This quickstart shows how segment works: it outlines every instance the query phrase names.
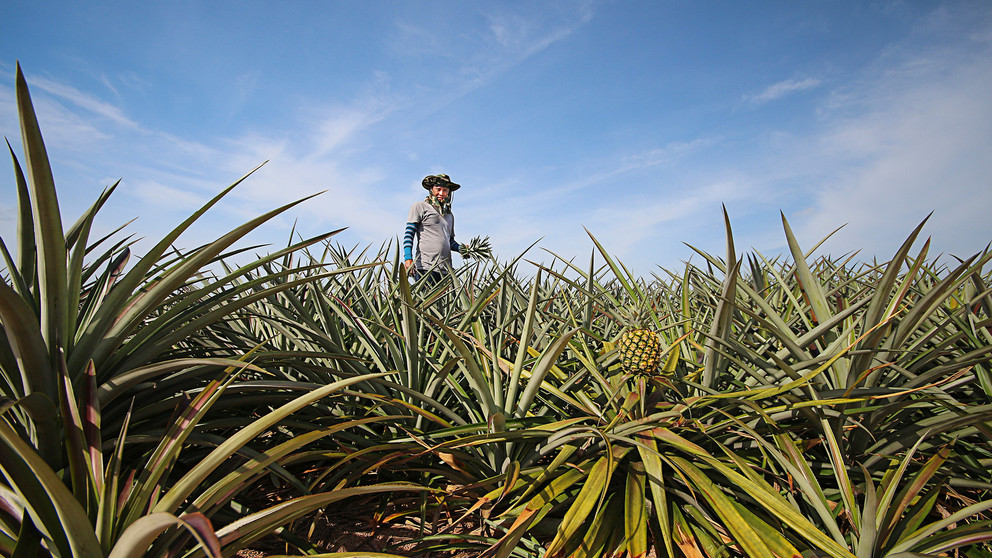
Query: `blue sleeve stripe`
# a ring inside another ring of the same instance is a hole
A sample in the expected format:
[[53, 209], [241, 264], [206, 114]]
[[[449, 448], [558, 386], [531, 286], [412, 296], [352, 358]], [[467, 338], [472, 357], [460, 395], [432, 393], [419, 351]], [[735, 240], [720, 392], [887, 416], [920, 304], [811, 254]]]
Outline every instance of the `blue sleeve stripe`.
[[412, 260], [413, 258], [412, 254], [413, 240], [417, 227], [416, 223], [407, 223], [403, 242], [404, 260]]
[[455, 251], [460, 253], [460, 244], [458, 243], [452, 238], [451, 240], [450, 247], [452, 251]]

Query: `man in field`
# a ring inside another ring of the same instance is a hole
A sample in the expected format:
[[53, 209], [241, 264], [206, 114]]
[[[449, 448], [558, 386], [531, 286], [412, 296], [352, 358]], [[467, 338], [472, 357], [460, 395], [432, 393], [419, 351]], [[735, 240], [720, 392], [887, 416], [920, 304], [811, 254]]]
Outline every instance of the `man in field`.
[[[426, 176], [422, 181], [422, 185], [429, 192], [425, 200], [414, 203], [409, 212], [403, 241], [404, 263], [407, 271], [416, 278], [426, 278], [432, 283], [439, 280], [452, 269], [452, 251], [458, 252], [461, 246], [455, 241], [454, 224], [454, 217], [451, 211], [451, 194], [460, 188], [459, 184], [453, 183], [446, 173]], [[415, 236], [417, 240], [416, 257], [414, 257], [413, 247]]]

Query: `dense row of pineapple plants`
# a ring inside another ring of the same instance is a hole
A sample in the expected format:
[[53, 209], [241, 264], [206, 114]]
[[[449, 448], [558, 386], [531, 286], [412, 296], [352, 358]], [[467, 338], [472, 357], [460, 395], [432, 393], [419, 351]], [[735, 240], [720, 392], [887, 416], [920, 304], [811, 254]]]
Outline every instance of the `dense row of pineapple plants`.
[[333, 232], [252, 259], [234, 245], [249, 232], [297, 204], [280, 207], [191, 252], [173, 248], [182, 233], [237, 184], [226, 189], [139, 258], [130, 258], [130, 237], [90, 239], [92, 225], [112, 186], [69, 229], [64, 229], [43, 141], [19, 67], [17, 81], [24, 165], [11, 150], [21, 210], [16, 246], [0, 245], [7, 265], [0, 288], [0, 556], [230, 556], [243, 548], [278, 538], [288, 553], [326, 553], [311, 532], [344, 501], [374, 522], [415, 526], [417, 555], [548, 556], [728, 556], [981, 556], [992, 535], [992, 375], [992, 299], [988, 250], [947, 267], [932, 260], [919, 226], [888, 263], [809, 257], [782, 218], [789, 254], [769, 259], [755, 252], [738, 258], [727, 218], [727, 254], [698, 253], [699, 264], [641, 279], [628, 272], [595, 238], [588, 265], [546, 256], [550, 264], [479, 262], [463, 267], [447, 281], [432, 286], [408, 281], [394, 245], [351, 251], [331, 243]]

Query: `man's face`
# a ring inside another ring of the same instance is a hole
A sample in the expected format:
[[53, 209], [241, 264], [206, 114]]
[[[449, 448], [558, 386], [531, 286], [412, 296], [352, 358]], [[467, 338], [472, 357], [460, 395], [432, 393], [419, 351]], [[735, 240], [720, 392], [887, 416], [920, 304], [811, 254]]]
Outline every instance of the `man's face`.
[[444, 201], [448, 199], [450, 195], [450, 188], [446, 186], [439, 185], [437, 186], [433, 186], [431, 191], [433, 196], [440, 201]]

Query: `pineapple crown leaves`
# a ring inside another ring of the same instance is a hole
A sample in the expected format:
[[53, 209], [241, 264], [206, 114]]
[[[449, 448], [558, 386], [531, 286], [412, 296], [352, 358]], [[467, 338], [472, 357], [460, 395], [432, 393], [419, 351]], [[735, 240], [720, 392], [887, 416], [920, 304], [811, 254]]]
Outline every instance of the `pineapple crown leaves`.
[[656, 303], [653, 296], [650, 295], [646, 289], [637, 289], [637, 296], [625, 305], [618, 307], [615, 311], [616, 318], [619, 323], [627, 329], [639, 329], [648, 328], [650, 324], [656, 321], [655, 314]]
[[459, 252], [463, 258], [470, 259], [488, 259], [492, 258], [492, 247], [488, 236], [482, 237], [476, 236], [464, 244], [460, 245]]

